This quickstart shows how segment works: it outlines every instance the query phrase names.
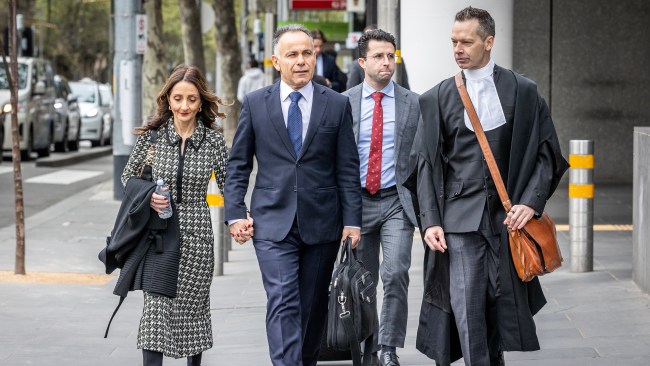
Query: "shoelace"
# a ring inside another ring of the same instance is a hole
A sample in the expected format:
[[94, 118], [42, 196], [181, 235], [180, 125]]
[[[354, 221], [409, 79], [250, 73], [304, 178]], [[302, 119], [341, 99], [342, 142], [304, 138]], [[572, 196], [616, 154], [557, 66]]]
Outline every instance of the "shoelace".
[[382, 359], [382, 365], [389, 366], [399, 366], [398, 357], [395, 352], [388, 352], [386, 353], [382, 353], [381, 357]]

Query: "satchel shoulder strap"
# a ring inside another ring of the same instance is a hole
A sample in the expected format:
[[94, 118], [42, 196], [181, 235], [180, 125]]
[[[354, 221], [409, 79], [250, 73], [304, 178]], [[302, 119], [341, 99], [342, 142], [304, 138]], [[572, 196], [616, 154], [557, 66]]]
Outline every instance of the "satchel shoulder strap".
[[461, 71], [455, 75], [455, 80], [457, 88], [466, 111], [469, 117], [474, 130], [480, 145], [491, 175], [496, 187], [503, 206], [506, 212], [510, 210], [512, 206], [501, 176], [479, 119], [468, 94], [463, 81]]

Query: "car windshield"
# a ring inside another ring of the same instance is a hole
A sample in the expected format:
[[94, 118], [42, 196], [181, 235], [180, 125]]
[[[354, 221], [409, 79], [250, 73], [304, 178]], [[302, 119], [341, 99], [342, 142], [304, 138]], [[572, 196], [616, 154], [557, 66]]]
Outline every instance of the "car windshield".
[[96, 85], [90, 83], [76, 82], [70, 82], [69, 86], [74, 94], [76, 95], [79, 102], [86, 103], [96, 103], [96, 91], [97, 89]]
[[[18, 77], [19, 81], [18, 86], [19, 89], [25, 89], [27, 82], [27, 77], [28, 65], [20, 63], [18, 65]], [[0, 89], [9, 89], [9, 85], [7, 76], [5, 72], [5, 68], [0, 66]]]

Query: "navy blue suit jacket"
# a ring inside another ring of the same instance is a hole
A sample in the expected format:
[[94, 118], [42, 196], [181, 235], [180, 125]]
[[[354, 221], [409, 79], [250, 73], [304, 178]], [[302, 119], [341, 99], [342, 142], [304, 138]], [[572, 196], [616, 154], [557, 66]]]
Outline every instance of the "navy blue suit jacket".
[[251, 215], [254, 219], [255, 238], [278, 242], [285, 239], [296, 217], [301, 239], [308, 244], [330, 243], [340, 240], [343, 226], [361, 226], [361, 204], [358, 154], [353, 131], [351, 109], [348, 98], [314, 82], [314, 94], [309, 124], [300, 155], [296, 156], [288, 134], [281, 107], [280, 94], [280, 82], [247, 94], [243, 102], [239, 123], [234, 139], [228, 165], [224, 194], [225, 202], [225, 221], [246, 218], [246, 207], [244, 201], [253, 167], [253, 158], [257, 158], [257, 174], [251, 201]]

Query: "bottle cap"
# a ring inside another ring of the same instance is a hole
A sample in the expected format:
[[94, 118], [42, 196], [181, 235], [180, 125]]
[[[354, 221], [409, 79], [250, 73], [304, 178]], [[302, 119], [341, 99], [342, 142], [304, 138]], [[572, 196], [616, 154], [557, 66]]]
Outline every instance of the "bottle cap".
[[164, 185], [164, 180], [159, 178], [157, 181], [157, 185], [161, 186]]

